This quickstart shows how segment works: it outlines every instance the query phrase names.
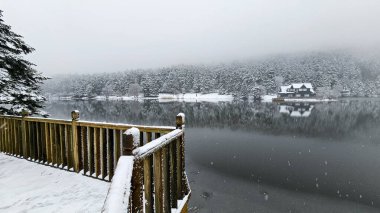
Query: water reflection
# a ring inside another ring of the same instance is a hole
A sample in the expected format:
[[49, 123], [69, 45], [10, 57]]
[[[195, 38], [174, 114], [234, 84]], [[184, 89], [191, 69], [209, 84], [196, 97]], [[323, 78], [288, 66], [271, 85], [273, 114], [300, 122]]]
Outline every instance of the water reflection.
[[314, 108], [314, 104], [313, 104], [306, 102], [293, 102], [295, 103], [281, 104], [279, 106], [279, 112], [283, 114], [287, 114], [291, 117], [309, 117], [313, 108]]
[[[80, 110], [82, 120], [86, 120], [156, 125], [174, 125], [177, 112], [184, 112], [187, 117], [186, 145], [187, 153], [187, 169], [193, 192], [191, 205], [202, 212], [244, 212], [248, 209], [260, 212], [354, 212], [373, 211], [373, 207], [380, 207], [380, 185], [378, 181], [380, 177], [380, 100], [372, 99], [364, 99], [325, 103], [256, 103], [248, 102], [192, 103], [176, 102], [160, 103], [153, 100], [141, 102], [131, 101], [60, 101], [47, 103], [46, 110], [56, 117], [69, 119], [71, 110], [76, 109]], [[229, 205], [232, 203], [239, 203], [239, 205]]]
[[378, 100], [356, 100], [343, 102], [321, 103], [317, 104], [311, 103], [290, 103], [282, 104], [242, 102], [198, 103], [171, 102], [167, 103], [160, 103], [153, 100], [143, 102], [131, 101], [63, 101], [52, 102], [47, 105], [46, 110], [52, 114], [52, 117], [69, 118], [71, 110], [78, 109], [81, 113], [81, 119], [87, 120], [141, 124], [164, 125], [174, 125], [174, 117], [179, 112], [184, 112], [187, 117], [187, 127], [227, 128], [237, 130], [252, 131], [252, 130], [264, 132], [275, 135], [301, 135], [311, 137], [332, 137], [336, 138], [349, 137], [353, 135], [364, 135], [367, 130], [380, 125], [380, 105]]

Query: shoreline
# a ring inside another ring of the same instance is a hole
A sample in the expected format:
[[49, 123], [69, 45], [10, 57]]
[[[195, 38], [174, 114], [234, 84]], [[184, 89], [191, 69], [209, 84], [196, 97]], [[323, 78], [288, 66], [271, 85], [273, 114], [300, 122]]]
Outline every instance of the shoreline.
[[[161, 93], [156, 97], [144, 97], [140, 94], [138, 97], [128, 96], [109, 96], [108, 98], [105, 96], [97, 96], [89, 98], [87, 97], [79, 98], [75, 98], [68, 96], [59, 97], [57, 96], [52, 96], [48, 98], [48, 100], [57, 101], [90, 101], [94, 100], [101, 101], [134, 101], [157, 100], [162, 103], [169, 102], [210, 102], [214, 103], [221, 102], [225, 102], [240, 101], [240, 99], [235, 98], [231, 95], [221, 95], [217, 93], [199, 94], [201, 93], [191, 93], [179, 94], [177, 95]], [[311, 102], [315, 103], [322, 102], [333, 102], [337, 101], [344, 100], [367, 98], [376, 98], [374, 97], [343, 97], [333, 98], [333, 99], [313, 97], [314, 98], [285, 98], [284, 101], [275, 102], [277, 103], [296, 102]], [[264, 103], [276, 103], [272, 100], [272, 99], [277, 97], [277, 95], [264, 95], [260, 102]], [[252, 97], [248, 99], [249, 102], [254, 101]]]

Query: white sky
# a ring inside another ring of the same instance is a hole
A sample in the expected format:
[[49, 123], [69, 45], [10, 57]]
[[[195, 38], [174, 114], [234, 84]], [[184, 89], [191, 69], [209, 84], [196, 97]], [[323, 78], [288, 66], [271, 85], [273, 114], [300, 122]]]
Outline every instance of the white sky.
[[3, 12], [5, 23], [9, 24], [15, 32], [24, 36], [26, 42], [35, 48], [36, 52], [28, 58], [38, 65], [37, 69], [48, 75], [60, 73], [77, 73], [112, 72], [135, 68], [151, 68], [184, 63], [218, 63], [251, 58], [264, 55], [300, 51], [379, 46], [380, 42], [380, 0], [229, 0], [193, 0], [189, 1], [171, 0], [64, 0], [0, 0], [0, 8]]

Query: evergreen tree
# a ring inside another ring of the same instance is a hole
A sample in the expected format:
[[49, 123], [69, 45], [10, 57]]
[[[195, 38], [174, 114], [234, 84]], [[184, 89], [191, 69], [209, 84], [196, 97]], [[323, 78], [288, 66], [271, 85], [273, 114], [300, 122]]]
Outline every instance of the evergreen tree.
[[5, 24], [2, 18], [2, 12], [0, 9], [0, 113], [11, 114], [20, 114], [23, 109], [29, 110], [32, 114], [41, 114], [40, 108], [42, 108], [45, 98], [40, 95], [40, 85], [46, 78], [32, 68], [33, 64], [22, 57], [25, 55], [30, 53], [35, 50], [26, 44], [22, 39], [22, 37], [12, 31], [10, 26]]

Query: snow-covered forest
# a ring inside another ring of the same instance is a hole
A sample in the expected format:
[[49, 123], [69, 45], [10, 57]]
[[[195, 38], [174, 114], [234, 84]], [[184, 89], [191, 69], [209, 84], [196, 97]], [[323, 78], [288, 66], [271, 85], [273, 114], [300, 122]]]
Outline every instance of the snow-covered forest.
[[320, 91], [328, 89], [337, 93], [345, 89], [350, 90], [353, 96], [372, 96], [380, 94], [380, 64], [377, 57], [367, 57], [342, 51], [333, 51], [329, 52], [313, 52], [301, 54], [292, 54], [272, 56], [257, 60], [214, 65], [179, 65], [155, 69], [142, 69], [111, 73], [61, 76], [54, 77], [45, 83], [44, 90], [47, 94], [64, 96], [69, 95], [87, 96], [108, 95], [125, 96], [131, 89], [135, 90], [137, 84], [145, 96], [155, 96], [159, 93], [207, 93], [216, 92], [220, 94], [231, 94], [240, 97], [246, 97], [252, 95], [255, 87], [261, 87], [265, 94], [276, 93], [279, 86], [294, 82], [309, 82]]

